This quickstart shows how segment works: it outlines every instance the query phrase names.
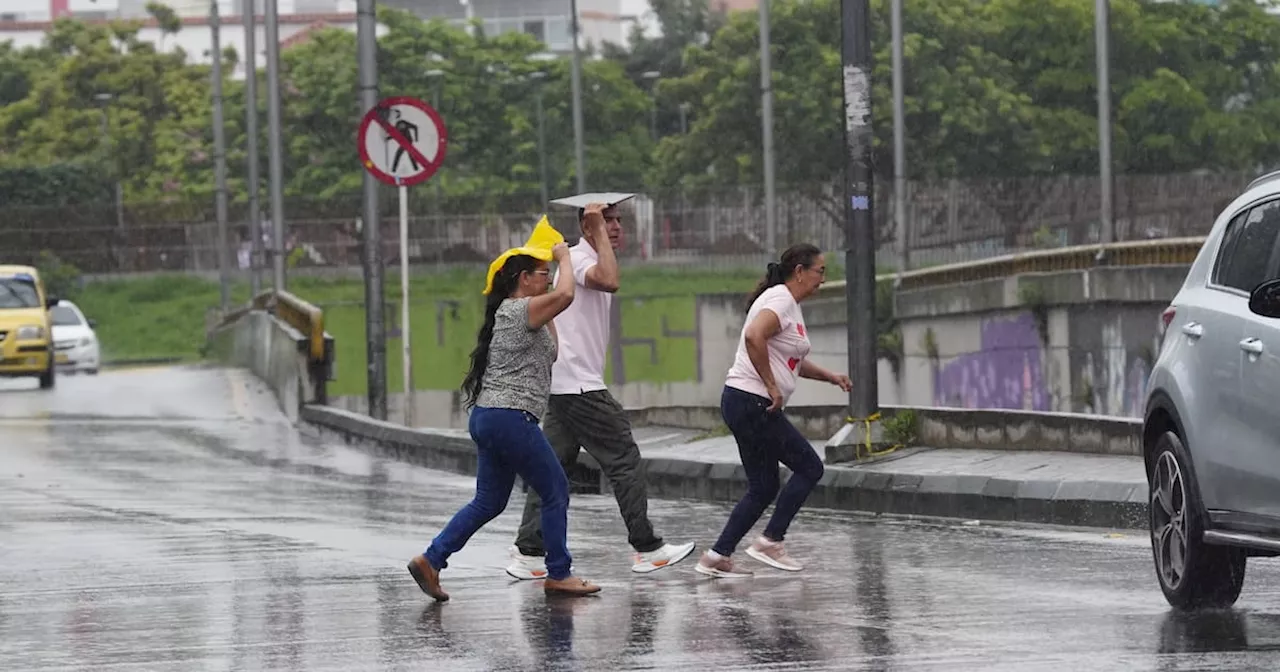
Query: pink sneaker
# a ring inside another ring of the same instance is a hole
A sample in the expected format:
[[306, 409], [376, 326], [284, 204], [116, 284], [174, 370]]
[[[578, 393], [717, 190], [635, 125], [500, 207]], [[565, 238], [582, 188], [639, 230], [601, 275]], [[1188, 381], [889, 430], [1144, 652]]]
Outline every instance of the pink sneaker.
[[796, 572], [803, 570], [803, 566], [792, 558], [787, 552], [782, 542], [774, 542], [762, 536], [745, 551], [749, 556], [756, 560], [781, 570]]
[[695, 567], [696, 572], [716, 578], [745, 578], [753, 576], [753, 572], [735, 567], [731, 557], [720, 557], [713, 560], [709, 551], [704, 553]]

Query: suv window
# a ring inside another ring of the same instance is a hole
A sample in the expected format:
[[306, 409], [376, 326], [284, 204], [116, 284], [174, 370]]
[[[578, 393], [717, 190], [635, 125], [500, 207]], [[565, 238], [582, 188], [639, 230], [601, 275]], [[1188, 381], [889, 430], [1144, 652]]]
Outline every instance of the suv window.
[[1280, 232], [1280, 201], [1272, 201], [1256, 206], [1246, 212], [1236, 216], [1228, 225], [1219, 261], [1214, 274], [1214, 280], [1217, 284], [1250, 292], [1259, 284], [1268, 278], [1273, 251]]

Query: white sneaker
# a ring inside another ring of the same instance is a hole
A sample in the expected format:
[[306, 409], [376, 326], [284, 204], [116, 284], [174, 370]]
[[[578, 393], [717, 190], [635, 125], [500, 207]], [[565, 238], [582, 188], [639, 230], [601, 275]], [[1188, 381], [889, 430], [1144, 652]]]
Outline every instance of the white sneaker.
[[632, 571], [638, 573], [650, 573], [677, 563], [688, 557], [695, 548], [695, 543], [691, 542], [680, 546], [667, 544], [660, 548], [648, 553], [636, 553]]
[[505, 570], [508, 575], [514, 578], [522, 580], [533, 580], [546, 579], [548, 575], [545, 565], [545, 558], [540, 556], [525, 556], [515, 547], [511, 547], [512, 562]]

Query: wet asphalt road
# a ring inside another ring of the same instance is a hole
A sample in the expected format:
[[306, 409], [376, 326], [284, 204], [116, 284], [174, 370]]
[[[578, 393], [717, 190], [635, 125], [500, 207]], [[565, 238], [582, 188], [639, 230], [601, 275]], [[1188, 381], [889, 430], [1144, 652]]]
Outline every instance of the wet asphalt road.
[[[792, 670], [1104, 670], [1280, 669], [1280, 578], [1275, 561], [1254, 561], [1237, 609], [1192, 617], [1173, 616], [1157, 591], [1146, 539], [1083, 531], [915, 523], [812, 512], [797, 520], [788, 544], [809, 568], [798, 576], [775, 572], [740, 555], [758, 574], [749, 581], [712, 581], [694, 573], [689, 562], [649, 576], [632, 576], [621, 522], [611, 499], [579, 496], [571, 504], [571, 544], [577, 572], [605, 586], [596, 599], [547, 599], [536, 584], [512, 582], [501, 571], [519, 517], [519, 492], [507, 512], [475, 537], [443, 575], [454, 600], [430, 605], [403, 568], [471, 493], [472, 481], [301, 438], [269, 406], [264, 390], [238, 372], [161, 369], [62, 379], [57, 390], [45, 394], [22, 383], [0, 382], [0, 670], [528, 670], [713, 669]], [[668, 539], [711, 543], [728, 510], [724, 506], [654, 501], [653, 518]]]

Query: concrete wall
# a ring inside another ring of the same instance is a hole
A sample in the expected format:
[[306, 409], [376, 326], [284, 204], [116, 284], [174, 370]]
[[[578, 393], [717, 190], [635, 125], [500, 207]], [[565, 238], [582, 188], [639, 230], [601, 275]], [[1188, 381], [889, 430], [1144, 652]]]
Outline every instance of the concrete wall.
[[[899, 364], [881, 360], [878, 367], [879, 401], [882, 406], [939, 407], [1088, 413], [1139, 418], [1143, 407], [1148, 376], [1159, 347], [1159, 316], [1179, 289], [1187, 271], [1185, 265], [1107, 268], [1020, 275], [964, 284], [898, 292], [893, 299], [904, 352]], [[644, 338], [623, 332], [621, 318], [615, 314], [615, 339], [609, 355], [615, 381], [610, 389], [626, 408], [718, 407], [724, 377], [733, 360], [744, 319], [741, 295], [698, 295], [693, 310], [692, 329], [672, 330], [664, 323]], [[836, 370], [846, 370], [848, 329], [843, 298], [836, 293], [805, 302], [805, 311], [815, 362]], [[689, 339], [696, 344], [696, 356], [687, 381], [657, 383], [635, 381], [624, 367], [623, 348], [651, 350], [655, 359], [664, 356], [664, 340]], [[417, 427], [465, 428], [456, 392], [423, 390], [415, 394]], [[791, 407], [831, 406], [847, 403], [847, 396], [836, 387], [812, 381], [801, 381]], [[339, 398], [332, 405], [356, 412], [365, 412], [365, 398]], [[402, 395], [389, 396], [389, 418], [401, 421]]]
[[215, 361], [232, 366], [247, 368], [272, 388], [282, 409], [291, 421], [297, 422], [301, 406], [316, 399], [317, 383], [311, 380], [306, 353], [307, 339], [294, 328], [263, 311], [249, 311], [232, 323], [211, 331], [208, 340], [208, 356]]

